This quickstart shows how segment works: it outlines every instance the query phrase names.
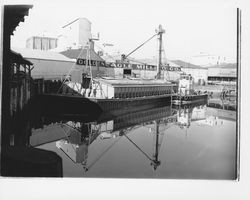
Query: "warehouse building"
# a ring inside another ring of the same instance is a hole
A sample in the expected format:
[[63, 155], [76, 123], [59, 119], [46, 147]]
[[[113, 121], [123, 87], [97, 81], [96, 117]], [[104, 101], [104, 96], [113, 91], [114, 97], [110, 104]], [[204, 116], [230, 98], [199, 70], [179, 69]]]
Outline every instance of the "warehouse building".
[[172, 60], [172, 62], [180, 66], [182, 71], [187, 74], [190, 74], [193, 78], [195, 84], [201, 85], [205, 85], [207, 83], [208, 73], [208, 69], [200, 66], [196, 65], [180, 60]]
[[216, 65], [208, 68], [208, 84], [236, 84], [237, 80], [237, 68], [236, 63], [232, 63], [230, 64], [226, 64]]
[[50, 51], [38, 50], [29, 49], [13, 48], [16, 52], [20, 53], [23, 57], [32, 63], [34, 67], [31, 73], [32, 78], [34, 79], [38, 79], [42, 78], [46, 80], [52, 79], [56, 80], [65, 78], [68, 74], [74, 65], [75, 64], [75, 60], [74, 59], [70, 59], [63, 55], [59, 53]]
[[48, 50], [57, 48], [58, 44], [58, 40], [57, 38], [47, 37], [33, 36], [29, 38], [26, 41], [26, 48], [31, 49], [44, 50]]

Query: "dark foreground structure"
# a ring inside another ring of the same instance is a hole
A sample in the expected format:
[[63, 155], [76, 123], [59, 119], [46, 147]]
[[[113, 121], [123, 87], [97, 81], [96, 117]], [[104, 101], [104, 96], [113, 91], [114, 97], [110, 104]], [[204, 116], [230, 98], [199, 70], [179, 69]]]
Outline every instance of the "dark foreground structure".
[[[23, 121], [28, 112], [28, 108], [31, 98], [31, 77], [32, 63], [26, 60], [19, 54], [10, 50], [11, 36], [19, 23], [24, 21], [24, 17], [28, 15], [29, 11], [33, 6], [31, 5], [6, 5], [1, 8], [1, 12], [3, 13], [1, 20], [1, 34], [2, 36], [0, 44], [1, 44], [0, 49], [0, 65], [1, 72], [0, 72], [1, 98], [1, 134], [0, 138], [1, 144], [1, 175], [6, 176], [62, 176], [62, 171], [61, 158], [55, 153], [43, 150], [34, 149], [26, 145], [25, 138], [29, 133], [26, 129], [22, 129]], [[36, 167], [36, 171], [28, 170]]]

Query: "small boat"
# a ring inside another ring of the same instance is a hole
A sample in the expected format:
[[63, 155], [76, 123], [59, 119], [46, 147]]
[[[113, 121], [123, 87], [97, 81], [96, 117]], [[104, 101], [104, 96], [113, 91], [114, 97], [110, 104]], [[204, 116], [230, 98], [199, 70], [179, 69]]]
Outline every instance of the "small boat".
[[204, 92], [205, 93], [200, 92], [196, 92], [194, 89], [193, 78], [190, 74], [182, 74], [179, 81], [178, 92], [177, 94], [173, 95], [172, 99], [172, 103], [178, 105], [182, 105], [189, 104], [202, 101], [207, 101], [208, 95], [208, 93]]

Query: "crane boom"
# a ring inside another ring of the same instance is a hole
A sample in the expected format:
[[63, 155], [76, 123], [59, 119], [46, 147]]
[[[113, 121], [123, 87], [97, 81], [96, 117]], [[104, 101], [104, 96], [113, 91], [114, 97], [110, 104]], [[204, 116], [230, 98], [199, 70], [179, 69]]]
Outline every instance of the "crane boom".
[[126, 58], [137, 50], [148, 42], [157, 35], [159, 35], [157, 34], [159, 33], [155, 34], [152, 36], [147, 40], [140, 45], [128, 54], [126, 55], [123, 54], [122, 57], [123, 60], [127, 59]]

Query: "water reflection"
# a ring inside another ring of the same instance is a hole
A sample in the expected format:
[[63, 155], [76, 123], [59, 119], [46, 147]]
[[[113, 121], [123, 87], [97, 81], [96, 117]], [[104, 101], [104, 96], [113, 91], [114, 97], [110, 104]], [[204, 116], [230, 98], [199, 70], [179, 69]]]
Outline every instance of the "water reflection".
[[[79, 177], [83, 176], [96, 177], [126, 177], [157, 178], [212, 178], [233, 179], [235, 176], [235, 158], [232, 152], [235, 152], [235, 146], [231, 145], [236, 143], [236, 131], [235, 127], [236, 115], [236, 101], [225, 99], [211, 99], [206, 103], [203, 102], [184, 106], [164, 105], [151, 107], [137, 112], [129, 111], [118, 116], [107, 113], [103, 113], [94, 120], [90, 120], [78, 118], [60, 118], [53, 116], [42, 116], [32, 119], [31, 132], [27, 146], [36, 149], [54, 152], [62, 158], [61, 164], [63, 169], [62, 176], [75, 176]], [[191, 156], [193, 160], [197, 156], [201, 160], [205, 159], [209, 162], [217, 161], [219, 164], [215, 164], [219, 169], [214, 168], [208, 169], [200, 163], [196, 165], [185, 166], [187, 168], [173, 167], [171, 163], [176, 163], [179, 157], [178, 163], [190, 163], [186, 159]], [[180, 138], [179, 133], [184, 133], [185, 138], [190, 137], [190, 141], [184, 145], [187, 149], [183, 153], [187, 158], [184, 158], [180, 153]], [[217, 142], [221, 140], [219, 134], [230, 130], [228, 139], [229, 143], [224, 144], [224, 140], [221, 144]], [[211, 144], [206, 144], [204, 139], [213, 141], [215, 137], [218, 146], [214, 147], [209, 147], [210, 156], [204, 153]], [[222, 167], [227, 163], [228, 173], [223, 174]], [[222, 161], [226, 162], [221, 164], [218, 160], [218, 156], [223, 156]], [[194, 149], [201, 150], [202, 154], [198, 151], [196, 156]], [[198, 168], [197, 172], [192, 172], [192, 168]], [[206, 133], [203, 139], [199, 133]], [[217, 134], [210, 137], [209, 132]], [[223, 145], [227, 145], [225, 149], [221, 149]], [[121, 158], [126, 155], [126, 160]], [[150, 167], [154, 172], [149, 172]], [[201, 171], [205, 169], [210, 172]], [[228, 124], [228, 122], [233, 122], [233, 124]], [[199, 156], [204, 154], [204, 158]], [[223, 152], [222, 155], [217, 152]]]
[[[160, 146], [159, 142], [162, 135], [160, 137], [159, 127], [162, 123], [166, 125], [171, 123], [176, 122], [176, 110], [172, 110], [170, 104], [168, 106], [145, 110], [138, 112], [130, 113], [120, 116], [114, 117], [114, 119], [101, 123], [94, 122], [90, 123], [70, 122], [65, 123], [79, 132], [71, 133], [63, 139], [56, 142], [56, 146], [60, 149], [75, 163], [80, 163], [83, 167], [84, 171], [87, 171], [106, 153], [123, 137], [125, 138], [147, 158], [150, 160], [153, 167], [155, 169], [160, 165], [160, 161], [158, 159], [158, 152]], [[139, 145], [134, 142], [129, 136], [129, 133], [144, 126], [149, 126], [154, 124], [154, 129], [150, 128], [150, 131], [154, 130], [155, 142], [155, 148], [153, 156], [151, 157], [141, 149]], [[87, 163], [88, 153], [88, 148], [94, 141], [98, 136], [102, 140], [113, 140], [108, 147], [104, 150], [97, 157], [92, 163]], [[64, 131], [66, 136], [68, 134]], [[99, 121], [103, 121], [101, 118]]]

